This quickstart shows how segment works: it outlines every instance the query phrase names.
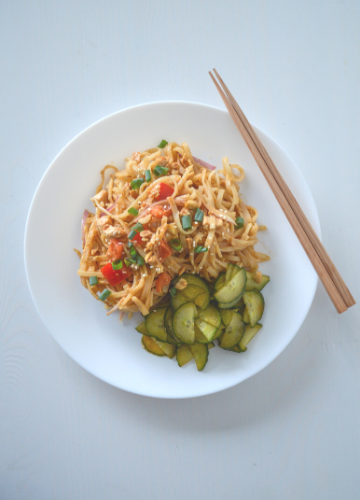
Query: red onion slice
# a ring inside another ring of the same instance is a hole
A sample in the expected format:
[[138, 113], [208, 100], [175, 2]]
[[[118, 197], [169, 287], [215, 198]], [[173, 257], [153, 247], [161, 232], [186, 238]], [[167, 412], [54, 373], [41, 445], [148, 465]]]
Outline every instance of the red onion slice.
[[85, 245], [85, 234], [84, 230], [86, 223], [86, 221], [89, 215], [89, 213], [86, 209], [83, 214], [82, 220], [81, 223], [81, 237], [83, 245], [83, 249]]
[[210, 170], [216, 170], [216, 167], [198, 158], [194, 156], [193, 157], [193, 158], [197, 163], [206, 168]]

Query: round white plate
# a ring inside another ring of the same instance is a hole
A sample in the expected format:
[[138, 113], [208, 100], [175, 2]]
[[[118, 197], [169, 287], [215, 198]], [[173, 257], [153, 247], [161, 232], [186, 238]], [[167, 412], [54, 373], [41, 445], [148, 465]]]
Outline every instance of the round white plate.
[[[162, 398], [188, 398], [214, 393], [238, 384], [261, 370], [279, 355], [295, 335], [306, 316], [312, 302], [317, 284], [317, 276], [247, 147], [226, 111], [204, 105], [181, 102], [162, 102], [143, 105], [121, 111], [103, 119], [88, 128], [69, 143], [58, 155], [44, 174], [33, 199], [28, 218], [25, 237], [25, 263], [29, 287], [38, 312], [48, 330], [63, 349], [84, 368], [97, 377], [117, 387], [137, 394]], [[259, 223], [267, 226], [269, 231], [258, 234], [261, 241], [257, 248], [270, 254], [272, 260], [260, 266], [262, 271], [271, 276], [271, 281], [264, 290], [266, 306], [262, 321], [263, 327], [243, 354], [228, 352], [216, 347], [210, 351], [208, 363], [203, 372], [198, 372], [193, 361], [180, 369], [175, 361], [150, 355], [141, 346], [141, 336], [134, 329], [141, 321], [140, 313], [120, 324], [118, 314], [107, 317], [102, 303], [96, 302], [82, 286], [76, 272], [80, 261], [73, 248], [81, 248], [80, 223], [84, 209], [93, 207], [90, 201], [100, 180], [99, 172], [105, 165], [112, 162], [118, 167], [124, 168], [124, 158], [134, 152], [156, 146], [162, 139], [188, 143], [194, 155], [220, 167], [222, 156], [228, 156], [231, 163], [239, 163], [245, 168], [246, 176], [240, 190], [245, 201], [259, 210]], [[266, 148], [308, 217], [316, 232], [320, 234], [319, 220], [311, 193], [301, 173], [281, 148], [264, 133], [256, 129]]]

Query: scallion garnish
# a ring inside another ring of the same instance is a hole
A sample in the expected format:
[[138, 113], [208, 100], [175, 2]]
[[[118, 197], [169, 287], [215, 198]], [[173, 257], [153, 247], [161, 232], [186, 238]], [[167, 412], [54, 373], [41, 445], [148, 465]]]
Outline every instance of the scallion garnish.
[[159, 148], [163, 148], [169, 143], [165, 140], [162, 140], [158, 146]]
[[150, 170], [146, 170], [145, 173], [145, 181], [147, 182], [151, 182], [151, 172]]
[[243, 228], [244, 224], [244, 219], [241, 217], [236, 217], [235, 221], [236, 223], [236, 229], [238, 229]]
[[107, 298], [111, 293], [108, 289], [105, 289], [99, 296], [98, 294], [98, 298], [103, 301], [105, 301]]
[[137, 252], [134, 246], [131, 242], [129, 242], [130, 254], [132, 256], [136, 256], [137, 254]]
[[132, 207], [128, 209], [128, 212], [132, 215], [137, 216], [139, 212], [138, 210], [133, 207]]
[[123, 263], [121, 259], [119, 259], [117, 260], [112, 262], [112, 266], [113, 270], [118, 270], [122, 269], [123, 265]]
[[188, 230], [192, 229], [192, 224], [191, 219], [189, 215], [185, 215], [181, 217], [181, 220], [182, 226], [184, 230]]
[[174, 297], [175, 297], [175, 296], [177, 292], [176, 288], [171, 288], [170, 291], [169, 290], [171, 296]]
[[208, 248], [206, 247], [204, 247], [200, 245], [201, 246], [197, 246], [194, 250], [195, 253], [204, 253], [208, 251]]
[[175, 250], [179, 252], [182, 250], [182, 246], [180, 240], [178, 239], [172, 239], [170, 242], [170, 246]]
[[135, 179], [131, 181], [131, 189], [136, 190], [138, 190], [145, 181], [143, 178], [138, 178], [140, 179]]
[[145, 264], [145, 262], [142, 256], [138, 254], [136, 257], [136, 261], [139, 266], [141, 266]]
[[136, 260], [132, 259], [126, 259], [128, 258], [124, 259], [125, 265], [128, 267], [130, 267], [131, 264], [136, 264]]
[[144, 229], [142, 224], [141, 223], [137, 223], [133, 228], [135, 231], [140, 232], [144, 230], [142, 229]]
[[89, 282], [90, 286], [93, 286], [98, 284], [98, 280], [97, 276], [92, 276], [89, 278]]
[[197, 208], [196, 211], [194, 219], [197, 222], [202, 222], [204, 217], [204, 212], [199, 208]]
[[131, 241], [137, 234], [137, 232], [133, 229], [132, 229], [129, 234], [128, 237]]
[[165, 167], [163, 167], [159, 165], [158, 165], [153, 169], [153, 173], [157, 176], [167, 175], [169, 171], [169, 169]]

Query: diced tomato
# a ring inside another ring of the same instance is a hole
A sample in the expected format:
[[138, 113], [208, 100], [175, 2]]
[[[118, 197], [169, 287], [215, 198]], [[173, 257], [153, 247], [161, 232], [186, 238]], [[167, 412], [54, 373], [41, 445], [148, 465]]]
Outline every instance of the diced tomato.
[[[137, 233], [135, 237], [131, 240], [132, 243], [136, 245], [142, 246], [142, 247], [146, 245], [147, 242], [144, 241], [140, 235], [140, 233]], [[146, 224], [144, 225], [143, 226], [143, 230], [148, 230], [149, 228], [150, 227]]]
[[160, 219], [164, 216], [169, 216], [172, 212], [171, 208], [168, 206], [161, 207], [159, 206], [155, 206], [150, 209], [151, 216], [152, 215], [157, 218], [161, 218]]
[[107, 256], [111, 262], [115, 261], [121, 258], [123, 253], [124, 248], [123, 243], [122, 243], [115, 239], [111, 239], [110, 242], [107, 253]]
[[160, 242], [159, 251], [159, 261], [162, 262], [173, 253], [173, 251], [171, 247], [164, 241], [163, 240]]
[[111, 263], [107, 263], [104, 267], [101, 268], [101, 272], [105, 278], [110, 284], [110, 285], [115, 286], [122, 282], [123, 281], [132, 274], [132, 272], [123, 262], [123, 266], [122, 269], [118, 270], [114, 270]]
[[172, 187], [165, 183], [160, 183], [159, 187], [160, 187], [158, 196], [156, 197], [157, 201], [164, 200], [173, 194], [174, 190]]
[[156, 289], [159, 294], [162, 290], [164, 286], [168, 285], [171, 281], [171, 276], [166, 272], [164, 272], [159, 275], [159, 276], [156, 283]]

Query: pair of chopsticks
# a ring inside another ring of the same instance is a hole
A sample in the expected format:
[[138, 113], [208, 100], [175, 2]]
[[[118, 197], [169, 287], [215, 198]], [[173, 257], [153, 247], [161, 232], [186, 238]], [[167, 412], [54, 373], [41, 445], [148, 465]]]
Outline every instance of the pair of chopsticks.
[[339, 273], [293, 195], [255, 132], [229, 90], [215, 69], [214, 70], [217, 80], [210, 71], [209, 73], [230, 115], [249, 148], [287, 218], [315, 269], [338, 313], [342, 313], [355, 304], [355, 301]]

